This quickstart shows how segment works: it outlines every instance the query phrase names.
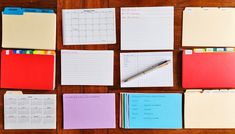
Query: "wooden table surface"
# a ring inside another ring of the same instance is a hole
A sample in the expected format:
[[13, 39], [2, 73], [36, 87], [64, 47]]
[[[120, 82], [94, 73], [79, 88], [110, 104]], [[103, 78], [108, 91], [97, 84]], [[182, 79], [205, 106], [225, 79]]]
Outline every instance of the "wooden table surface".
[[[119, 121], [119, 93], [124, 91], [129, 92], [183, 92], [181, 81], [181, 54], [182, 22], [182, 13], [184, 8], [190, 6], [196, 6], [203, 7], [201, 6], [226, 7], [231, 7], [235, 6], [235, 0], [0, 0], [0, 8], [1, 10], [6, 6], [35, 7], [40, 8], [52, 8], [56, 10], [57, 16], [57, 42], [56, 85], [56, 89], [53, 91], [23, 91], [23, 93], [53, 93], [57, 94], [57, 130], [4, 130], [3, 116], [3, 96], [6, 90], [4, 89], [0, 90], [0, 133], [9, 134], [80, 134], [143, 134], [189, 134], [235, 134], [235, 129], [194, 129], [160, 130], [155, 129], [147, 130], [134, 130], [120, 129], [118, 125]], [[139, 7], [143, 6], [175, 6], [174, 15], [174, 88], [138, 88], [120, 89], [120, 70], [119, 66], [120, 40], [120, 7]], [[62, 26], [61, 9], [68, 8], [106, 8], [109, 7], [116, 8], [116, 13], [117, 43], [114, 45], [104, 45], [74, 46], [63, 46], [62, 41]], [[115, 50], [114, 78], [114, 86], [109, 87], [101, 86], [61, 86], [60, 82], [61, 78], [60, 69], [60, 49], [89, 50]], [[63, 127], [62, 94], [65, 93], [105, 93], [108, 92], [116, 93], [116, 119], [117, 129], [80, 130], [64, 130]], [[0, 19], [0, 25], [2, 24], [1, 21], [1, 16]], [[0, 43], [1, 41], [1, 34], [0, 36]]]

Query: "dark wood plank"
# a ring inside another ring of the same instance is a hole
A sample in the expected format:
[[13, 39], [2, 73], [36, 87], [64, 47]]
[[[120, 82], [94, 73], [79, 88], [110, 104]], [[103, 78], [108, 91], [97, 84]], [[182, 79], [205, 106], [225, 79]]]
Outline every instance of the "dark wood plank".
[[173, 6], [175, 3], [174, 1], [176, 0], [109, 0], [109, 6], [112, 7], [137, 7], [144, 6], [142, 7], [151, 6], [169, 6], [169, 5]]
[[40, 8], [51, 8], [56, 9], [57, 5], [57, 1], [55, 0], [45, 0], [47, 1], [43, 0], [1, 0], [0, 6], [2, 7], [9, 6], [24, 7]]
[[208, 7], [212, 6], [210, 7], [234, 7], [235, 5], [235, 1], [233, 0], [176, 0], [175, 3], [177, 7], [195, 6], [201, 7], [205, 6]]

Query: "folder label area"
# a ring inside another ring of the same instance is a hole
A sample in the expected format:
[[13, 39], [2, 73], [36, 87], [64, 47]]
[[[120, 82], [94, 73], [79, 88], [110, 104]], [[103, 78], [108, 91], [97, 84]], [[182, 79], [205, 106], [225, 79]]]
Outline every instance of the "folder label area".
[[9, 50], [6, 50], [6, 55], [9, 55]]
[[192, 50], [185, 50], [185, 54], [188, 55], [192, 54]]

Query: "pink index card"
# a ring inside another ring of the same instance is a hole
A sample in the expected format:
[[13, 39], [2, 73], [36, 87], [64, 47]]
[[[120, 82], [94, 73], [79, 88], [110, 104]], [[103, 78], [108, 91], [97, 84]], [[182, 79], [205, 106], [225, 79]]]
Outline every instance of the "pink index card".
[[116, 120], [115, 113], [115, 94], [113, 93], [106, 93], [102, 94], [98, 93], [96, 94], [64, 94], [63, 97], [63, 115], [64, 129], [93, 129], [110, 128], [114, 128], [116, 127], [116, 123], [115, 118]]

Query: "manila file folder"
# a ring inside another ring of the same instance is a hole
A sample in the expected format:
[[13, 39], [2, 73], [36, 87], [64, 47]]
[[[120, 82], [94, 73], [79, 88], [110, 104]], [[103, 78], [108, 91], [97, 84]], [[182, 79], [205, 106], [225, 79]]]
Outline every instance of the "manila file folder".
[[235, 37], [234, 39], [235, 31], [235, 8], [227, 8], [209, 7], [205, 8], [197, 7], [186, 7], [183, 13], [183, 21], [182, 46], [193, 46], [224, 47], [235, 47]]
[[36, 49], [40, 49], [55, 50], [56, 42], [56, 15], [53, 10], [49, 9], [26, 8], [10, 7], [6, 7], [2, 13], [2, 47], [5, 48], [9, 48]]
[[186, 90], [185, 95], [185, 102], [184, 106], [185, 106], [184, 116], [185, 122], [184, 121], [185, 128], [235, 128], [235, 106], [234, 108], [235, 102], [235, 90], [203, 90], [197, 90], [193, 89], [195, 90]]

